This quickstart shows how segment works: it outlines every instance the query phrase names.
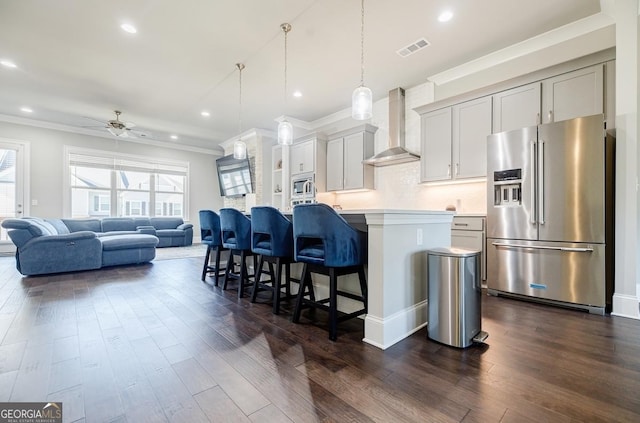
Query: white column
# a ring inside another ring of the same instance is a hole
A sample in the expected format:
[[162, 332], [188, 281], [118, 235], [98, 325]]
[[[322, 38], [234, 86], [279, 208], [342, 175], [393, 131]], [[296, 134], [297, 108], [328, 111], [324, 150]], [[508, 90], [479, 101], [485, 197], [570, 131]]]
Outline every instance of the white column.
[[616, 238], [615, 289], [612, 314], [632, 318], [640, 319], [639, 305], [640, 283], [640, 200], [638, 193], [638, 171], [640, 163], [640, 151], [638, 147], [638, 103], [639, 99], [638, 68], [639, 55], [638, 22], [639, 0], [615, 0], [616, 37], [616, 227], [615, 234]]

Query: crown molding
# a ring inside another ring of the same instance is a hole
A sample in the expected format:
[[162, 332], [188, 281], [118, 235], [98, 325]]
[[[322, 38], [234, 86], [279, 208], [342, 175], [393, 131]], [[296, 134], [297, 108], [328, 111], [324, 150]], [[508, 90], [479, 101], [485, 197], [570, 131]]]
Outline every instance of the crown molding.
[[615, 24], [615, 20], [610, 15], [603, 13], [598, 13], [523, 41], [455, 67], [431, 76], [426, 79], [438, 85], [445, 84], [452, 81], [490, 68], [495, 66], [567, 41], [610, 26]]
[[213, 147], [210, 149], [201, 147], [172, 143], [151, 138], [153, 137], [138, 138], [129, 137], [123, 138], [114, 136], [109, 133], [105, 133], [100, 131], [83, 128], [78, 128], [73, 126], [15, 116], [0, 114], [0, 122], [3, 122], [15, 124], [59, 131], [72, 133], [113, 140], [125, 140], [128, 142], [159, 147], [183, 151], [188, 151], [198, 153], [214, 155], [220, 155], [222, 151], [218, 146]]

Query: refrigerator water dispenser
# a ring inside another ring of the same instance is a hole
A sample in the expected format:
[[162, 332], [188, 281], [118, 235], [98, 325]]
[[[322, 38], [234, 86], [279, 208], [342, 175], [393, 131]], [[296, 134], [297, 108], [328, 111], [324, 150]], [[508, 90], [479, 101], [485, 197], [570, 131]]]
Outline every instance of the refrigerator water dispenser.
[[494, 206], [521, 206], [522, 194], [522, 182], [521, 177], [522, 173], [521, 169], [510, 169], [512, 170], [494, 171]]

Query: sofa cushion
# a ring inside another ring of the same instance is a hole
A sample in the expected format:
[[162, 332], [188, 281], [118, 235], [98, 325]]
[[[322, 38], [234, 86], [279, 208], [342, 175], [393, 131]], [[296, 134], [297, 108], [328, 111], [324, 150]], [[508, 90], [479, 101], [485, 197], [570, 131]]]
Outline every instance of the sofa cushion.
[[159, 241], [158, 238], [152, 235], [138, 234], [123, 234], [125, 235], [109, 236], [104, 236], [99, 238], [104, 251], [143, 248], [155, 248]]
[[68, 228], [61, 219], [45, 219], [45, 221], [52, 225], [56, 230], [58, 234], [69, 234], [70, 232]]
[[136, 225], [134, 220], [130, 218], [105, 218], [101, 220], [102, 228], [102, 232], [121, 231], [127, 231], [136, 232]]
[[100, 219], [62, 219], [63, 222], [71, 232], [82, 231], [91, 231], [97, 233], [102, 232], [101, 223]]

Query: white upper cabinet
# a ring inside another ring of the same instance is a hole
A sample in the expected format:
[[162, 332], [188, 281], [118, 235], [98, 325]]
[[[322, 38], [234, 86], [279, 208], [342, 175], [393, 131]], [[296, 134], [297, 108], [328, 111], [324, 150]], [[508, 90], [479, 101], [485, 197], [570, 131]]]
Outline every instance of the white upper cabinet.
[[486, 138], [491, 132], [492, 98], [488, 96], [424, 114], [421, 118], [421, 135], [422, 139], [421, 160], [421, 182], [427, 182], [480, 177], [486, 177]]
[[470, 178], [486, 176], [486, 144], [487, 136], [491, 134], [492, 124], [492, 97], [488, 96], [453, 106], [453, 178]]
[[363, 160], [371, 157], [374, 152], [374, 135], [377, 128], [370, 125], [365, 125], [330, 136], [327, 145], [327, 191], [333, 191], [363, 189], [374, 189], [374, 170], [372, 166], [362, 164]]
[[301, 142], [292, 145], [290, 151], [291, 176], [301, 173], [314, 172], [315, 168], [315, 153], [314, 155], [315, 146], [313, 140], [309, 140]]
[[604, 75], [603, 71], [604, 63], [562, 74], [548, 79], [494, 94], [493, 111], [493, 132], [496, 133], [520, 128], [596, 114], [603, 113], [604, 107]]
[[421, 116], [421, 181], [434, 181], [451, 179], [452, 139], [452, 112], [450, 107], [427, 113]]
[[543, 85], [542, 122], [546, 123], [603, 113], [604, 103], [604, 92], [603, 63], [595, 66], [581, 69], [544, 80]]
[[497, 133], [536, 125], [540, 123], [541, 101], [541, 82], [534, 83], [497, 93], [493, 97], [493, 132]]

